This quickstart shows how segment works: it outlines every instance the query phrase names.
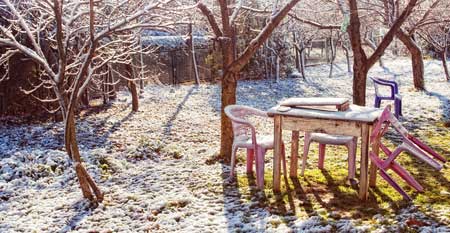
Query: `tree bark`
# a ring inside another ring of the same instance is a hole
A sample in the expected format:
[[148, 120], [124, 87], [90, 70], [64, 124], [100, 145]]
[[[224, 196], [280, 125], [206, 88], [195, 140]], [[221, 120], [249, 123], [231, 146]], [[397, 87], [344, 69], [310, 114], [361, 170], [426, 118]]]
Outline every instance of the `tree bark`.
[[422, 52], [420, 48], [416, 43], [411, 36], [401, 29], [397, 32], [397, 36], [399, 39], [406, 47], [410, 53], [411, 57], [413, 74], [413, 79], [414, 87], [418, 90], [425, 90], [424, 77], [424, 64], [423, 59]]
[[342, 47], [343, 47], [345, 54], [346, 58], [347, 68], [348, 73], [351, 73], [352, 71], [350, 60], [350, 56], [348, 46], [347, 48], [344, 44]]
[[447, 64], [447, 55], [446, 48], [444, 48], [443, 52], [441, 54], [442, 64], [444, 68], [444, 71], [446, 76], [446, 80], [449, 81], [450, 81], [450, 74]]
[[305, 49], [306, 49], [303, 40], [301, 43], [301, 48], [299, 52], [300, 54], [300, 63], [301, 71], [300, 69], [303, 79], [306, 80], [305, 69], [306, 66], [305, 61]]
[[296, 46], [294, 45], [297, 45], [297, 41], [296, 32], [291, 33], [293, 34], [294, 51], [295, 55], [295, 64], [297, 71], [300, 71], [300, 63], [299, 52]]
[[131, 93], [132, 97], [132, 110], [133, 112], [137, 112], [139, 109], [139, 98], [138, 94], [137, 87], [134, 81], [128, 81], [128, 87]]
[[225, 160], [223, 161], [229, 162], [231, 157], [231, 146], [233, 142], [233, 135], [231, 122], [225, 114], [224, 110], [226, 106], [231, 105], [236, 103], [236, 91], [237, 83], [233, 74], [227, 71], [223, 78], [222, 85], [221, 102], [222, 106], [221, 111], [221, 147], [220, 151], [221, 157]]
[[137, 87], [134, 80], [133, 79], [133, 70], [131, 64], [126, 64], [129, 80], [127, 80], [129, 90], [130, 90], [132, 98], [132, 110], [133, 112], [137, 112], [139, 109], [139, 97], [137, 89]]
[[365, 87], [366, 80], [367, 70], [366, 72], [367, 57], [362, 47], [361, 35], [360, 30], [360, 22], [358, 13], [358, 9], [357, 5], [356, 0], [350, 0], [350, 11], [351, 9], [350, 18], [350, 24], [348, 27], [349, 36], [353, 52], [354, 61], [353, 62], [353, 103], [359, 105], [365, 105], [366, 85]]
[[353, 102], [358, 105], [365, 106], [366, 86], [366, 82], [367, 78], [368, 70], [367, 66], [360, 62], [357, 62], [355, 58], [354, 60], [353, 73]]
[[65, 131], [66, 129], [65, 137], [65, 141], [66, 149], [74, 164], [75, 169], [76, 173], [82, 192], [83, 196], [89, 200], [94, 203], [102, 202], [104, 196], [103, 194], [85, 169], [82, 164], [81, 158], [78, 146], [76, 139], [76, 132], [74, 116], [73, 112], [69, 112], [66, 118]]

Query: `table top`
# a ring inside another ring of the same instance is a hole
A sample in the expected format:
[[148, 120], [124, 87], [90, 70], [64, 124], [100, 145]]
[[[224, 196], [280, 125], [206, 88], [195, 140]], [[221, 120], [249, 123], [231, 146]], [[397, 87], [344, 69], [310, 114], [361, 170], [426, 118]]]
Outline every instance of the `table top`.
[[280, 108], [280, 105], [276, 105], [278, 106], [273, 107], [267, 111], [268, 115], [271, 116], [279, 115], [304, 118], [321, 119], [337, 120], [352, 121], [371, 123], [375, 122], [380, 115], [381, 115], [382, 109], [375, 108], [371, 107], [366, 107], [355, 105], [350, 105], [349, 109], [345, 111], [328, 111], [312, 109], [302, 108], [291, 108], [286, 111], [278, 111], [278, 108]]
[[289, 106], [293, 107], [298, 106], [311, 106], [332, 105], [339, 105], [344, 104], [348, 102], [348, 98], [337, 98], [317, 97], [314, 97], [310, 98], [290, 98], [285, 100], [280, 103], [281, 106]]

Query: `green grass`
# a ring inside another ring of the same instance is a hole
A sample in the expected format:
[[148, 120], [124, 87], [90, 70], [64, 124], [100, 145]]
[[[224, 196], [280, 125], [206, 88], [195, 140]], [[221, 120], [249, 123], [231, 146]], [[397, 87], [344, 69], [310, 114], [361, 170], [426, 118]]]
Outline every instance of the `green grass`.
[[[275, 214], [287, 215], [294, 214], [301, 219], [313, 215], [319, 215], [325, 218], [339, 218], [346, 217], [360, 219], [364, 223], [373, 223], [372, 217], [376, 214], [381, 214], [387, 218], [389, 222], [393, 222], [397, 211], [410, 204], [378, 175], [377, 178], [377, 186], [369, 190], [369, 200], [363, 204], [358, 198], [358, 186], [349, 184], [346, 178], [348, 173], [346, 160], [347, 150], [343, 147], [328, 146], [326, 151], [325, 170], [317, 169], [318, 152], [317, 145], [313, 145], [309, 154], [308, 163], [304, 177], [299, 176], [295, 179], [282, 179], [281, 186], [281, 193], [272, 193], [272, 170], [266, 168], [265, 175], [265, 187], [264, 191], [265, 197], [261, 202], [266, 207]], [[413, 202], [422, 212], [427, 213], [428, 217], [438, 219], [443, 214], [450, 220], [450, 166], [443, 169], [439, 172], [412, 156], [403, 153], [396, 160], [410, 172], [425, 189], [424, 193], [419, 193], [408, 186], [397, 176], [389, 172], [400, 184], [403, 189], [413, 198]], [[419, 129], [413, 132], [416, 135], [431, 147], [448, 159], [450, 159], [450, 130], [438, 124], [434, 127]], [[239, 192], [250, 201], [257, 191], [254, 177], [237, 173], [237, 180]], [[391, 149], [395, 146], [390, 140], [385, 140]], [[359, 168], [359, 151], [357, 153], [357, 168]], [[360, 171], [357, 169], [357, 179]], [[272, 161], [269, 153], [268, 160]], [[301, 164], [299, 160], [299, 171]]]

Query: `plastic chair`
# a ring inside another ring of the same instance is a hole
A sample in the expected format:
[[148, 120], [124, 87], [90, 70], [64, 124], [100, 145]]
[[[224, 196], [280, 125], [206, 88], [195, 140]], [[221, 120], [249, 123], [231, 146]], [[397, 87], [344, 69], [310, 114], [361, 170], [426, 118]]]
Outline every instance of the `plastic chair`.
[[[253, 161], [255, 158], [257, 184], [260, 189], [264, 188], [264, 157], [267, 150], [274, 148], [274, 135], [257, 135], [256, 129], [252, 123], [247, 119], [252, 116], [256, 116], [268, 118], [268, 116], [266, 112], [246, 106], [236, 105], [230, 105], [225, 108], [225, 113], [230, 119], [232, 123], [234, 138], [232, 148], [231, 165], [230, 178], [232, 178], [234, 174], [234, 170], [236, 159], [236, 153], [239, 148], [243, 148], [247, 149], [247, 173], [252, 173]], [[284, 142], [282, 145], [282, 159], [284, 173], [286, 177], [286, 168]]]
[[348, 179], [355, 179], [355, 163], [357, 142], [357, 138], [352, 136], [342, 136], [332, 135], [320, 133], [314, 133], [306, 132], [304, 140], [304, 147], [302, 167], [301, 174], [303, 177], [310, 145], [311, 142], [319, 142], [319, 160], [318, 165], [319, 169], [324, 169], [324, 164], [325, 150], [326, 144], [337, 145], [345, 145], [348, 150], [348, 173], [349, 171]]
[[[375, 90], [375, 101], [374, 106], [378, 108], [380, 108], [381, 102], [383, 100], [394, 100], [395, 110], [395, 114], [396, 118], [403, 115], [402, 114], [402, 97], [399, 93], [398, 85], [397, 82], [380, 78], [374, 77], [370, 77], [372, 80], [374, 84]], [[386, 86], [390, 88], [390, 94], [388, 95], [381, 93], [380, 89], [380, 86]]]
[[[402, 167], [395, 160], [400, 154], [401, 152], [406, 151], [425, 162], [437, 170], [441, 170], [443, 166], [440, 162], [445, 163], [446, 159], [437, 153], [418, 139], [409, 134], [408, 132], [400, 123], [390, 111], [390, 105], [388, 105], [382, 113], [372, 132], [370, 139], [372, 146], [375, 143], [387, 157], [384, 160], [372, 151], [369, 154], [370, 158], [377, 168], [382, 178], [384, 179], [406, 199], [411, 200], [409, 196], [393, 179], [386, 171], [389, 169], [396, 173], [409, 185], [418, 191], [422, 193], [423, 187]], [[402, 143], [392, 151], [385, 146], [381, 141], [381, 139], [389, 128], [391, 126], [401, 135]]]

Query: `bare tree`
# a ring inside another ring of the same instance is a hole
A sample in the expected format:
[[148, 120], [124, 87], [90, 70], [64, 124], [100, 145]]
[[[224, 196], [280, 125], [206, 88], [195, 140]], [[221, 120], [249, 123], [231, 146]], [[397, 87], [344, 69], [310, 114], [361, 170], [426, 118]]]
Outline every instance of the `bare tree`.
[[366, 85], [368, 71], [379, 59], [392, 41], [397, 32], [399, 31], [401, 26], [411, 13], [416, 4], [417, 0], [410, 0], [401, 13], [397, 18], [371, 56], [368, 57], [363, 48], [361, 26], [360, 12], [363, 12], [359, 8], [356, 0], [348, 0], [348, 7], [342, 0], [338, 0], [338, 4], [344, 15], [348, 15], [350, 19], [350, 23], [347, 30], [351, 43], [353, 54], [353, 103], [360, 105], [365, 105]]
[[[80, 98], [100, 69], [115, 59], [121, 59], [129, 55], [108, 48], [128, 43], [122, 43], [136, 37], [136, 29], [144, 27], [149, 28], [163, 28], [169, 26], [173, 23], [160, 13], [162, 6], [172, 1], [123, 1], [113, 2], [102, 0], [76, 1], [78, 0], [66, 1], [55, 0], [49, 1], [32, 0], [11, 2], [10, 0], [3, 0], [4, 7], [8, 10], [10, 17], [7, 26], [0, 25], [0, 45], [5, 46], [7, 51], [1, 58], [0, 62], [5, 63], [12, 54], [19, 53], [23, 54], [34, 60], [41, 68], [45, 75], [40, 78], [41, 83], [31, 90], [27, 90], [30, 94], [43, 85], [50, 85], [55, 95], [54, 99], [41, 99], [42, 102], [58, 101], [59, 107], [54, 111], [60, 111], [64, 119], [65, 135], [64, 139], [66, 151], [73, 162], [81, 189], [84, 197], [95, 203], [103, 201], [103, 194], [82, 164], [81, 158], [76, 137], [75, 110]], [[49, 42], [54, 50], [47, 54], [44, 45]], [[135, 50], [131, 43], [124, 51]], [[114, 34], [122, 34], [114, 39]]]
[[[450, 9], [450, 2], [442, 0], [429, 0], [425, 1], [420, 1], [415, 9], [402, 28], [398, 31], [396, 35], [399, 39], [407, 48], [411, 56], [413, 75], [413, 81], [414, 87], [418, 90], [425, 90], [424, 75], [424, 67], [422, 50], [418, 43], [417, 37], [415, 39], [416, 32], [422, 29], [445, 22], [449, 22], [450, 19], [448, 13], [446, 14]], [[400, 4], [396, 4], [392, 1], [388, 0], [383, 0], [384, 8], [385, 24], [389, 26], [393, 24], [399, 13], [399, 9]]]
[[441, 59], [447, 81], [450, 81], [450, 74], [449, 69], [447, 64], [448, 50], [450, 46], [450, 25], [440, 24], [442, 25], [434, 25], [431, 27], [423, 28], [419, 33], [424, 40], [428, 42], [429, 45], [431, 45], [433, 50], [438, 54]]
[[261, 11], [244, 6], [243, 1], [239, 0], [234, 6], [234, 10], [226, 0], [218, 0], [221, 22], [221, 28], [212, 10], [201, 1], [197, 2], [197, 7], [207, 19], [217, 40], [219, 41], [223, 58], [222, 92], [221, 95], [221, 143], [220, 156], [229, 162], [231, 154], [231, 148], [233, 137], [231, 123], [224, 113], [224, 108], [229, 105], [236, 103], [236, 97], [237, 77], [239, 73], [255, 53], [260, 48], [286, 16], [288, 13], [300, 0], [291, 0], [272, 15], [267, 22], [265, 26], [253, 40], [247, 46], [242, 53], [238, 55], [235, 53], [236, 49], [236, 27], [235, 22], [241, 11]]

